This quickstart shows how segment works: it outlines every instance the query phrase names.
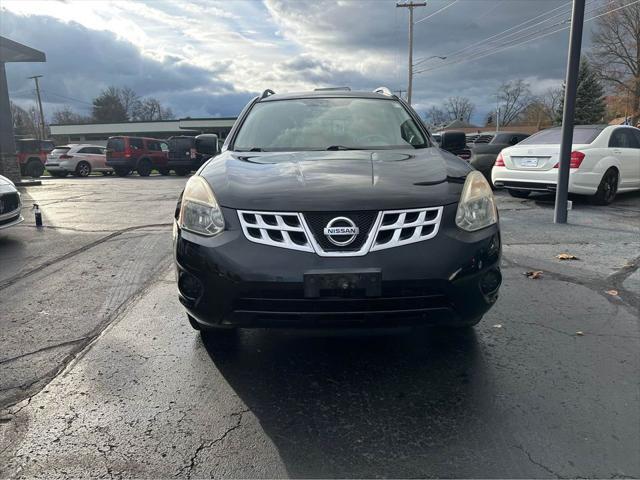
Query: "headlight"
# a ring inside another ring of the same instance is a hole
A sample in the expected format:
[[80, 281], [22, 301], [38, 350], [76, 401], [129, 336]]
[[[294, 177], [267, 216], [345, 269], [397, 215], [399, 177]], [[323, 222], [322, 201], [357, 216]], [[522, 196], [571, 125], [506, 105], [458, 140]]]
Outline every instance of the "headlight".
[[494, 197], [490, 186], [483, 175], [477, 171], [473, 171], [467, 175], [456, 214], [456, 222], [457, 226], [466, 231], [475, 231], [489, 226], [496, 223], [498, 219], [497, 210]]
[[217, 235], [223, 231], [225, 226], [223, 215], [212, 191], [205, 179], [200, 176], [192, 176], [187, 183], [183, 194], [178, 222], [180, 227], [188, 231], [202, 235], [211, 236]]

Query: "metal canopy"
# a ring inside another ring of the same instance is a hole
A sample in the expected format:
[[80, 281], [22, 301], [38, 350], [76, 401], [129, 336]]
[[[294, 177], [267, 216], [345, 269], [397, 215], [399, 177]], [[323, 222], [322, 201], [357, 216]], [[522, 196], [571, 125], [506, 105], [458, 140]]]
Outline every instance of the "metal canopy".
[[13, 62], [46, 62], [46, 56], [44, 52], [31, 48], [19, 43], [2, 36], [0, 36], [0, 62], [4, 63]]

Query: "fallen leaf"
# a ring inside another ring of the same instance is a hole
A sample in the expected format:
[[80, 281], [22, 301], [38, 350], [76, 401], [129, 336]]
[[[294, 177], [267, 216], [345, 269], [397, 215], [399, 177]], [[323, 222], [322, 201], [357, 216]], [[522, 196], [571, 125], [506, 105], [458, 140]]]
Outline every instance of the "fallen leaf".
[[530, 279], [538, 279], [542, 277], [543, 273], [543, 271], [528, 271], [523, 274], [526, 276]]
[[619, 292], [616, 290], [612, 290], [614, 289], [606, 291], [606, 293], [612, 296], [618, 296]]
[[580, 336], [584, 336], [584, 333], [582, 331], [578, 331], [577, 330], [576, 335]]
[[502, 328], [502, 325], [500, 324], [496, 324], [492, 326], [495, 328]]
[[562, 253], [558, 255], [555, 257], [561, 260], [579, 260], [579, 258], [574, 255], [567, 253]]

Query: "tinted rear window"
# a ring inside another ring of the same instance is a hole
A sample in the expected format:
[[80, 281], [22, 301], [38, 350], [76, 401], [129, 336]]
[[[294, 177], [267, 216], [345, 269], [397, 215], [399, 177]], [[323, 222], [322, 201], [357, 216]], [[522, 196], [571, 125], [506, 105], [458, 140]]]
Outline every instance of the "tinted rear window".
[[56, 155], [61, 155], [67, 153], [70, 149], [70, 147], [56, 147], [51, 153], [51, 154]]
[[35, 141], [21, 141], [17, 142], [17, 148], [19, 152], [24, 153], [29, 153], [38, 152], [39, 144], [39, 142]]
[[171, 151], [182, 150], [188, 150], [194, 146], [195, 142], [195, 138], [176, 138], [168, 140], [169, 148]]
[[[541, 131], [527, 138], [519, 143], [519, 145], [560, 145], [562, 132], [560, 128], [554, 128]], [[593, 127], [595, 128], [574, 128], [573, 137], [573, 144], [590, 144], [601, 133], [602, 128]]]
[[107, 145], [107, 149], [117, 152], [125, 151], [124, 150], [124, 139], [120, 138], [112, 138], [108, 140]]

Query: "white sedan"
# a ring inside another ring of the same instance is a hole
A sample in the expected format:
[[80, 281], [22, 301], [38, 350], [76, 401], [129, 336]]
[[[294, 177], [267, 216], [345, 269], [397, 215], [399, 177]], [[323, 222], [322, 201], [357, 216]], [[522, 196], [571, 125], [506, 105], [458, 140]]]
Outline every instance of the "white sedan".
[[[570, 164], [569, 193], [591, 195], [596, 204], [610, 204], [617, 193], [640, 189], [640, 129], [629, 126], [590, 126], [574, 126], [573, 143]], [[494, 186], [507, 188], [512, 197], [525, 198], [532, 192], [554, 192], [557, 185], [561, 131], [559, 127], [541, 131], [529, 137], [516, 145], [505, 149], [500, 153], [492, 170], [491, 178]]]
[[9, 179], [1, 175], [0, 176], [0, 230], [20, 223], [24, 220], [21, 214], [21, 209], [22, 205], [20, 195], [15, 186]]

